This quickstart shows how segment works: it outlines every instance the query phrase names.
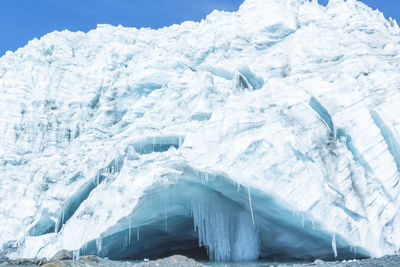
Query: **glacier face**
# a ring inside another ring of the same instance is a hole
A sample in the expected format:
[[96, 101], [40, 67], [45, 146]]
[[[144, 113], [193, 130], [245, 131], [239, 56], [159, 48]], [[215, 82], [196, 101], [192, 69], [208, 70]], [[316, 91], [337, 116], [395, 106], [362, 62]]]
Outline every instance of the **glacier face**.
[[181, 251], [204, 256], [204, 246], [212, 260], [254, 260], [260, 257], [280, 259], [344, 258], [374, 256], [397, 253], [400, 249], [399, 190], [400, 151], [400, 30], [395, 21], [385, 20], [382, 14], [354, 0], [331, 0], [326, 7], [318, 5], [317, 1], [293, 0], [246, 0], [237, 12], [214, 12], [201, 22], [187, 22], [158, 30], [115, 27], [103, 25], [87, 33], [53, 32], [0, 59], [0, 227], [0, 253], [12, 257], [50, 257], [60, 249], [74, 250], [78, 254], [95, 254], [116, 259], [156, 257]]

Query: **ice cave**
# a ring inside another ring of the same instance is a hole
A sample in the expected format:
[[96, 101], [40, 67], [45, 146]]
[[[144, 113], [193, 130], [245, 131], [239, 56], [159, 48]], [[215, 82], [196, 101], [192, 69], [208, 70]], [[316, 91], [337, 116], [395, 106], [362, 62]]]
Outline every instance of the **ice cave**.
[[102, 236], [85, 244], [79, 251], [79, 255], [97, 255], [116, 260], [132, 260], [146, 258], [155, 259], [178, 254], [201, 260], [226, 261], [254, 261], [262, 259], [280, 261], [308, 261], [318, 259], [332, 260], [352, 258], [364, 258], [368, 256], [365, 250], [351, 246], [342, 238], [328, 233], [316, 222], [311, 221], [303, 215], [289, 210], [267, 195], [257, 190], [244, 187], [224, 176], [200, 172], [184, 166], [182, 177], [175, 183], [167, 185], [157, 185], [149, 189], [141, 199], [133, 212], [106, 231]]
[[31, 41], [26, 46], [0, 57], [0, 236], [0, 257], [49, 259], [60, 250], [74, 251], [74, 255], [93, 255], [118, 260], [157, 259], [169, 255], [182, 254], [195, 259], [225, 262], [268, 260], [291, 261], [335, 260], [376, 257], [399, 253], [400, 246], [400, 29], [396, 21], [356, 0], [332, 0], [324, 7], [314, 0], [246, 0], [236, 12], [215, 11], [199, 22], [187, 22], [156, 30], [99, 25], [89, 32], [56, 31]]

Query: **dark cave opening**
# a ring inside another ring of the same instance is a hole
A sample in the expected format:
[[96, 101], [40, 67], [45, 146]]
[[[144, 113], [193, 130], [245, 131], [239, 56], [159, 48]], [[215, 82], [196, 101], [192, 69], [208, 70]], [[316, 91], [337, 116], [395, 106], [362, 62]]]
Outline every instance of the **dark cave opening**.
[[[336, 236], [336, 248], [332, 244], [332, 234], [327, 233], [306, 219], [302, 219], [264, 195], [253, 193], [251, 207], [249, 200], [249, 189], [239, 188], [220, 179], [213, 183], [210, 178], [207, 184], [202, 184], [185, 181], [181, 181], [168, 187], [156, 187], [151, 190], [141, 199], [133, 213], [108, 230], [101, 238], [89, 242], [80, 249], [80, 255], [94, 254], [103, 257], [107, 257], [113, 260], [130, 260], [157, 259], [178, 254], [198, 260], [224, 261], [229, 262], [266, 260], [286, 262], [291, 261], [312, 261], [316, 259], [331, 260], [338, 260], [360, 258], [365, 258], [366, 252], [357, 247], [357, 253], [341, 236]], [[338, 254], [336, 258], [334, 251]]]

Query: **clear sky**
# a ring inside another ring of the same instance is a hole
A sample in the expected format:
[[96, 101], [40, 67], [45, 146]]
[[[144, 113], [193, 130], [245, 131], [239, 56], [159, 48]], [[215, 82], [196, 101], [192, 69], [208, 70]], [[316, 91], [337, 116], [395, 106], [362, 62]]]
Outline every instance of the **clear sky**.
[[[39, 38], [45, 34], [55, 30], [88, 31], [95, 28], [97, 24], [105, 23], [115, 25], [158, 28], [187, 20], [199, 21], [214, 9], [232, 11], [237, 9], [244, 0], [0, 0], [0, 57], [8, 50], [13, 51], [22, 46], [35, 37]], [[400, 0], [361, 0], [371, 7], [383, 11], [386, 17], [391, 16], [400, 22]], [[329, 0], [319, 0], [321, 4], [326, 4]]]

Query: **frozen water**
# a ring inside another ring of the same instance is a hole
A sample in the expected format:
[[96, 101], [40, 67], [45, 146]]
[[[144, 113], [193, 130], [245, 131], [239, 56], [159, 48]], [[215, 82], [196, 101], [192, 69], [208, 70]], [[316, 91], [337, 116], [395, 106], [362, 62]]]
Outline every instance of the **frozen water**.
[[116, 259], [152, 258], [179, 252], [201, 258], [235, 261], [266, 259], [336, 259], [394, 254], [400, 250], [399, 190], [400, 142], [400, 30], [395, 20], [386, 20], [382, 14], [355, 0], [332, 0], [325, 8], [315, 1], [295, 0], [246, 0], [237, 12], [213, 12], [199, 23], [187, 22], [158, 30], [117, 27], [102, 25], [89, 32], [55, 32], [31, 41], [24, 47], [0, 57], [0, 120], [0, 253], [10, 257], [51, 257], [60, 249], [73, 250], [76, 256], [92, 253]]
[[[318, 225], [311, 230], [312, 225], [306, 218], [298, 216], [256, 190], [252, 197], [253, 218], [248, 203], [248, 189], [241, 186], [237, 187], [229, 178], [219, 175], [209, 174], [194, 170], [187, 166], [181, 166], [182, 175], [178, 182], [161, 187], [155, 185], [141, 198], [135, 210], [128, 216], [120, 220], [103, 234], [102, 238], [90, 241], [82, 247], [80, 254], [96, 254], [114, 259], [139, 259], [143, 257], [156, 258], [177, 253], [184, 253], [194, 257], [201, 258], [208, 257], [212, 260], [219, 261], [253, 261], [259, 258], [302, 259], [324, 258], [333, 259], [332, 237]], [[359, 254], [353, 254], [351, 248], [345, 240], [340, 237], [337, 246], [342, 258], [363, 256], [366, 252], [362, 248]], [[128, 241], [133, 229], [128, 218], [136, 218], [136, 230], [140, 229], [140, 240], [132, 239]], [[166, 215], [168, 213], [168, 228], [165, 227]], [[101, 251], [97, 250], [99, 241], [101, 245]]]

